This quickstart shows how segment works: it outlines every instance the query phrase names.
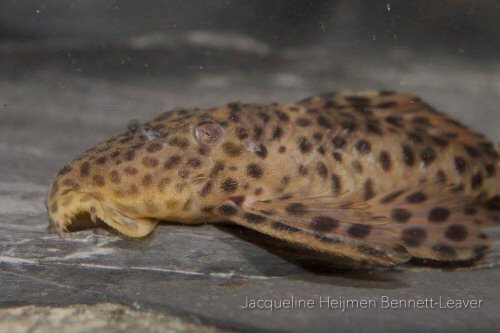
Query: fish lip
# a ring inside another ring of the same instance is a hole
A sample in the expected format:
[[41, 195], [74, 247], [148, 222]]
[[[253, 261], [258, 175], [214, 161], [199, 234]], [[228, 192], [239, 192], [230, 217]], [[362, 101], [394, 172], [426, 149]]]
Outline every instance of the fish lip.
[[[69, 189], [61, 192], [61, 193], [54, 196], [47, 195], [46, 204], [51, 229], [61, 235], [69, 232], [68, 228], [74, 221], [76, 217], [80, 214], [88, 213], [92, 223], [96, 224], [99, 218], [96, 214], [96, 206], [101, 204], [99, 200], [90, 193], [81, 192]], [[71, 203], [66, 206], [60, 204], [69, 198], [68, 197], [74, 198]], [[55, 202], [59, 208], [54, 213], [50, 208]], [[86, 197], [86, 196], [90, 198], [81, 203], [79, 199]]]
[[53, 230], [62, 236], [70, 231], [68, 227], [74, 223], [79, 214], [89, 214], [90, 219], [89, 223], [83, 223], [83, 227], [95, 227], [101, 221], [122, 234], [134, 238], [147, 236], [155, 228], [159, 220], [155, 218], [136, 216], [132, 217], [114, 206], [113, 202], [109, 202], [103, 198], [99, 198], [91, 193], [76, 191], [65, 192], [65, 195], [48, 196], [46, 204], [49, 208], [54, 201], [59, 204], [65, 200], [69, 200], [65, 197], [70, 196], [73, 198], [68, 204], [60, 206], [57, 211], [53, 212], [49, 209], [49, 219]]

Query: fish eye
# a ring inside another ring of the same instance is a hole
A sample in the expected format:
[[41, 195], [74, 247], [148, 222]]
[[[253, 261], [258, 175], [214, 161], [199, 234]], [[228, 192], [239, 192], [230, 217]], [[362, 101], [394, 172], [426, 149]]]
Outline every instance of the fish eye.
[[211, 121], [206, 121], [198, 124], [195, 130], [195, 136], [197, 141], [202, 145], [211, 145], [217, 142], [222, 136], [224, 131], [221, 125], [215, 122]]

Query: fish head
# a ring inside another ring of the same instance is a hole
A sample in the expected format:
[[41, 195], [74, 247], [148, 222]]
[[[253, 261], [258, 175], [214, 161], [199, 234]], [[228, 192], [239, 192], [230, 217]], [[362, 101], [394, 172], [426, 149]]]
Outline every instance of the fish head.
[[[59, 232], [67, 231], [69, 226], [85, 214], [89, 222], [100, 220], [124, 234], [133, 237], [143, 237], [153, 230], [158, 221], [163, 220], [187, 223], [196, 223], [218, 219], [211, 211], [218, 204], [232, 195], [245, 175], [234, 166], [251, 161], [260, 147], [254, 142], [244, 145], [238, 136], [228, 108], [207, 110], [176, 110], [165, 113], [144, 124], [134, 121], [130, 122], [127, 132], [100, 143], [78, 156], [58, 172], [49, 190], [46, 203], [52, 225]], [[229, 158], [232, 162], [231, 166], [224, 162]], [[225, 173], [231, 173], [231, 177], [226, 177]], [[214, 179], [225, 179], [221, 183]]]

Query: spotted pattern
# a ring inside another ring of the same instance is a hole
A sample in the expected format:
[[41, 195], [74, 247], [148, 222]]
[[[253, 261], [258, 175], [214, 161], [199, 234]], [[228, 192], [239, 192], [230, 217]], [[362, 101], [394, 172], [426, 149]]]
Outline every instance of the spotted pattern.
[[[332, 93], [313, 97], [294, 104], [282, 105], [275, 103], [266, 106], [254, 104], [230, 103], [223, 107], [204, 110], [182, 109], [165, 113], [145, 124], [132, 122], [127, 133], [113, 138], [85, 152], [59, 171], [49, 193], [47, 205], [52, 219], [67, 219], [76, 202], [108, 200], [107, 194], [114, 194], [118, 209], [141, 216], [175, 220], [178, 211], [188, 220], [194, 213], [197, 220], [224, 218], [313, 248], [330, 249], [334, 254], [339, 249], [348, 248], [350, 255], [379, 262], [400, 254], [443, 260], [451, 260], [485, 252], [487, 236], [477, 230], [481, 223], [499, 221], [499, 217], [490, 212], [485, 214], [482, 204], [495, 196], [498, 188], [498, 157], [497, 147], [459, 123], [430, 108], [417, 98], [390, 91], [375, 93]], [[434, 188], [447, 191], [451, 201], [435, 197]], [[200, 124], [212, 124], [202, 128], [208, 140], [199, 140]], [[454, 207], [457, 197], [465, 198], [461, 208]], [[217, 140], [209, 140], [213, 127], [217, 128]], [[91, 194], [84, 198], [76, 197], [75, 190]], [[365, 217], [386, 220], [386, 223], [373, 223]], [[343, 242], [342, 248], [331, 246]]]

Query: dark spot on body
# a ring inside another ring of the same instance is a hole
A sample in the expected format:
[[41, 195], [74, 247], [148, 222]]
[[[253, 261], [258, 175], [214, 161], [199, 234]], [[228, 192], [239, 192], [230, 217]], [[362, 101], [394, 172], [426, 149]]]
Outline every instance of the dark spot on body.
[[249, 135], [246, 129], [241, 127], [237, 127], [235, 131], [236, 132], [236, 136], [241, 140], [248, 138]]
[[333, 174], [331, 177], [331, 185], [332, 193], [337, 196], [338, 195], [340, 194], [341, 190], [341, 181], [340, 177], [336, 174]]
[[244, 195], [240, 195], [238, 196], [234, 196], [228, 199], [234, 202], [237, 206], [241, 207], [241, 206], [245, 200], [245, 196]]
[[210, 180], [208, 181], [207, 181], [200, 191], [200, 195], [203, 197], [204, 197], [209, 194], [212, 189], [213, 185], [212, 181]]
[[225, 167], [224, 163], [220, 161], [216, 161], [211, 171], [210, 176], [211, 177], [216, 177]]
[[210, 148], [206, 146], [202, 146], [198, 148], [198, 153], [203, 156], [205, 156], [209, 151], [210, 153]]
[[388, 108], [392, 108], [397, 106], [397, 103], [393, 101], [388, 101], [386, 102], [382, 102], [378, 104], [377, 103], [377, 108], [387, 109]]
[[347, 131], [347, 132], [351, 132], [355, 131], [357, 127], [355, 122], [353, 121], [342, 121], [340, 124], [341, 128]]
[[413, 118], [412, 122], [418, 125], [426, 126], [430, 126], [432, 125], [430, 121], [427, 117], [420, 116], [416, 116], [418, 117]]
[[409, 166], [413, 166], [415, 163], [415, 158], [414, 153], [410, 146], [406, 145], [402, 145], [403, 160], [406, 165]]
[[436, 158], [436, 154], [434, 150], [430, 147], [425, 147], [420, 153], [420, 157], [426, 166], [433, 162]]
[[80, 185], [73, 179], [65, 179], [62, 183], [62, 185], [69, 187], [75, 190], [79, 189], [80, 187]]
[[477, 172], [472, 176], [470, 181], [472, 190], [475, 190], [481, 187], [483, 181], [483, 177], [481, 173], [482, 172]]
[[436, 173], [436, 180], [437, 184], [445, 184], [447, 180], [447, 177], [444, 171], [440, 169]]
[[226, 178], [221, 184], [221, 188], [224, 192], [228, 193], [233, 192], [237, 189], [238, 185], [238, 181], [233, 178]]
[[343, 137], [339, 136], [334, 136], [336, 137], [332, 138], [332, 143], [333, 147], [337, 149], [341, 149], [345, 148], [345, 147], [347, 143], [345, 139]]
[[259, 140], [261, 137], [263, 133], [263, 131], [262, 127], [258, 126], [254, 126], [253, 130], [254, 132], [254, 138], [255, 140]]
[[90, 171], [90, 164], [87, 162], [85, 162], [81, 164], [80, 169], [80, 176], [85, 177], [89, 175]]
[[242, 151], [242, 147], [241, 145], [230, 142], [225, 142], [222, 146], [223, 149], [226, 154], [231, 157], [236, 157], [240, 155]]
[[476, 210], [473, 206], [469, 205], [467, 205], [465, 206], [463, 211], [465, 215], [476, 215], [477, 213], [477, 208]]
[[179, 155], [173, 155], [168, 158], [163, 165], [164, 168], [167, 169], [171, 169], [179, 165], [182, 159]]
[[312, 219], [310, 225], [311, 229], [312, 229], [319, 232], [328, 232], [338, 227], [339, 225], [339, 221], [333, 218], [332, 218], [325, 216], [317, 216]]
[[142, 163], [145, 167], [152, 168], [158, 167], [159, 161], [158, 159], [147, 156], [143, 158]]
[[347, 229], [347, 233], [351, 236], [358, 238], [363, 238], [367, 236], [370, 232], [372, 228], [371, 226], [363, 224], [353, 224]]
[[387, 172], [390, 171], [391, 167], [391, 159], [389, 154], [385, 151], [381, 151], [379, 154], [379, 155], [378, 159], [382, 169]]
[[395, 126], [396, 127], [402, 127], [403, 125], [402, 118], [398, 116], [396, 116], [390, 115], [385, 118], [385, 121], [391, 125]]
[[134, 175], [138, 173], [138, 170], [136, 168], [132, 167], [126, 167], [124, 170], [125, 173], [129, 175]]
[[221, 215], [228, 216], [232, 216], [237, 214], [238, 212], [238, 208], [233, 205], [228, 204], [224, 204], [220, 206], [218, 210]]
[[97, 186], [101, 187], [105, 185], [105, 180], [103, 176], [99, 175], [94, 175], [93, 178], [93, 184]]
[[269, 114], [268, 116], [265, 112], [261, 111], [257, 113], [257, 116], [265, 123], [267, 123], [270, 119]]
[[142, 185], [146, 187], [149, 187], [147, 186], [151, 185], [152, 181], [152, 176], [151, 174], [147, 174], [143, 176], [142, 181]]
[[325, 164], [321, 162], [318, 162], [316, 165], [316, 170], [318, 174], [321, 178], [326, 178], [328, 174], [328, 170]]
[[96, 159], [96, 164], [102, 165], [106, 163], [107, 159], [107, 157], [106, 156], [102, 156]]
[[438, 243], [433, 246], [432, 245], [432, 250], [441, 255], [448, 257], [452, 257], [456, 256], [456, 251], [450, 246], [446, 244], [442, 243]]
[[366, 125], [367, 130], [368, 132], [373, 133], [378, 135], [382, 135], [383, 133], [383, 132], [378, 123], [374, 122], [371, 120], [369, 120]]
[[432, 139], [435, 144], [441, 147], [447, 147], [449, 145], [449, 141], [445, 138], [440, 136], [433, 136]]
[[427, 200], [427, 196], [422, 192], [421, 191], [417, 191], [407, 196], [406, 199], [407, 202], [413, 204], [421, 203]]
[[275, 113], [279, 120], [284, 122], [288, 122], [289, 120], [289, 116], [285, 113], [279, 110], [274, 110]]
[[433, 208], [432, 208], [428, 215], [428, 221], [431, 222], [436, 223], [440, 223], [444, 222], [449, 218], [450, 214], [450, 210], [444, 207], [435, 207]]
[[348, 96], [344, 98], [348, 101], [348, 103], [355, 107], [363, 107], [368, 105], [370, 101], [368, 98], [360, 96]]
[[317, 121], [318, 125], [320, 126], [328, 129], [331, 128], [331, 124], [329, 120], [326, 117], [322, 116], [318, 116]]
[[393, 192], [392, 192], [383, 197], [380, 201], [381, 204], [386, 204], [391, 203], [395, 200], [402, 194], [406, 191], [402, 190], [398, 190]]
[[201, 165], [201, 160], [197, 158], [191, 158], [187, 160], [187, 165], [193, 168], [199, 168]]
[[297, 202], [293, 202], [295, 203], [291, 203], [285, 207], [285, 209], [289, 214], [296, 215], [302, 215], [306, 213], [306, 208], [304, 204]]
[[265, 159], [267, 156], [268, 150], [267, 152], [267, 147], [264, 145], [262, 144], [258, 146], [258, 150], [254, 153], [258, 156], [263, 159]]
[[263, 172], [263, 171], [262, 167], [255, 163], [249, 163], [247, 166], [247, 175], [250, 177], [255, 178], [259, 178], [262, 176]]
[[178, 172], [177, 173], [180, 178], [187, 178], [190, 174], [190, 170], [188, 169], [183, 168], [183, 169], [178, 170]]
[[364, 192], [363, 196], [365, 201], [367, 201], [375, 196], [374, 187], [372, 179], [367, 179], [364, 184]]
[[159, 143], [151, 143], [146, 147], [146, 151], [151, 153], [160, 151], [162, 149], [162, 145]]
[[401, 208], [396, 208], [391, 211], [391, 218], [395, 221], [401, 223], [405, 223], [410, 219], [412, 215], [411, 214], [408, 210]]
[[476, 158], [480, 156], [480, 151], [472, 146], [464, 144], [463, 146], [465, 150], [470, 157]]
[[286, 152], [286, 147], [284, 146], [280, 146], [278, 150], [279, 153], [283, 153]]
[[352, 166], [355, 171], [360, 174], [364, 173], [363, 172], [363, 168], [362, 164], [358, 161], [354, 161], [353, 163], [352, 161]]
[[116, 184], [120, 183], [121, 179], [118, 171], [116, 170], [112, 170], [110, 174], [110, 178], [111, 182]]
[[321, 142], [323, 138], [323, 134], [320, 132], [315, 132], [313, 135], [313, 139], [318, 142]]
[[307, 127], [311, 125], [311, 123], [310, 119], [302, 117], [300, 117], [296, 119], [295, 124], [300, 127]]
[[496, 171], [495, 166], [491, 163], [487, 163], [485, 166], [485, 171], [486, 177], [493, 177], [495, 175]]
[[337, 152], [333, 152], [332, 155], [334, 159], [338, 162], [342, 162], [342, 156], [341, 154]]
[[70, 165], [67, 165], [63, 167], [58, 173], [59, 177], [60, 176], [67, 174], [72, 171], [72, 169]]
[[189, 146], [189, 142], [186, 138], [180, 137], [173, 137], [169, 139], [168, 142], [169, 145], [181, 148], [185, 148]]
[[301, 176], [307, 176], [308, 174], [308, 169], [307, 167], [303, 165], [299, 165], [298, 172]]
[[274, 221], [270, 224], [272, 228], [280, 231], [291, 232], [299, 232], [300, 230], [300, 229], [290, 226], [286, 224], [281, 221]]
[[413, 247], [417, 247], [421, 245], [425, 240], [427, 238], [427, 234], [425, 230], [423, 228], [417, 227], [412, 227], [410, 228], [404, 229], [401, 234], [401, 238], [405, 243], [408, 246]]
[[455, 168], [459, 174], [463, 174], [465, 171], [467, 166], [467, 162], [463, 157], [457, 156], [454, 158]]
[[355, 146], [358, 152], [362, 154], [366, 154], [370, 152], [371, 150], [371, 146], [369, 142], [365, 140], [362, 139], [358, 141]]
[[457, 224], [453, 224], [449, 226], [448, 226], [445, 232], [445, 236], [450, 240], [458, 242], [463, 241], [467, 238], [468, 234], [467, 229], [462, 225]]
[[309, 141], [306, 137], [299, 137], [298, 142], [298, 146], [299, 150], [303, 153], [308, 153], [311, 151], [312, 147], [311, 143]]
[[279, 140], [282, 136], [283, 132], [281, 128], [282, 127], [277, 126], [275, 127], [274, 127], [271, 133], [271, 140]]
[[130, 161], [134, 160], [136, 154], [134, 150], [129, 150], [125, 152], [124, 157], [124, 158], [126, 161]]
[[247, 213], [244, 214], [243, 218], [248, 222], [255, 224], [259, 224], [264, 222], [268, 219], [264, 216], [252, 213], [247, 212]]
[[443, 135], [449, 138], [457, 138], [458, 136], [458, 134], [454, 132], [444, 132]]

